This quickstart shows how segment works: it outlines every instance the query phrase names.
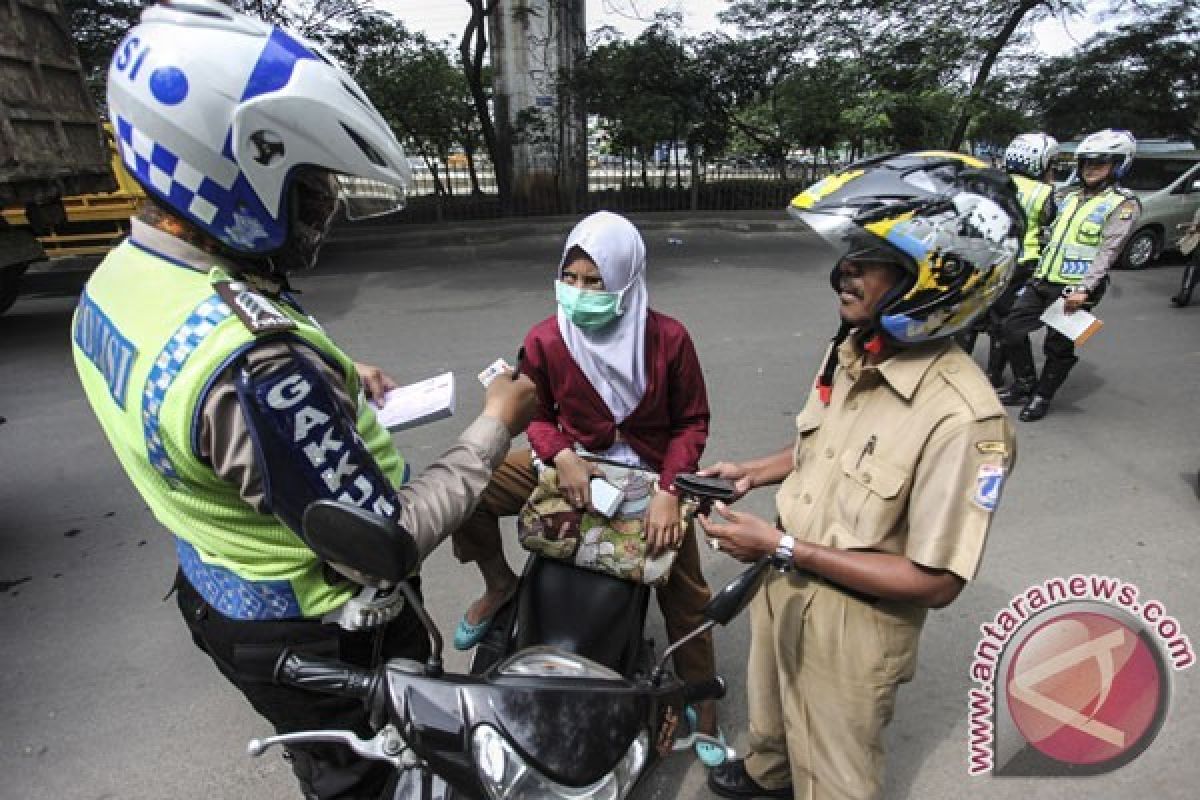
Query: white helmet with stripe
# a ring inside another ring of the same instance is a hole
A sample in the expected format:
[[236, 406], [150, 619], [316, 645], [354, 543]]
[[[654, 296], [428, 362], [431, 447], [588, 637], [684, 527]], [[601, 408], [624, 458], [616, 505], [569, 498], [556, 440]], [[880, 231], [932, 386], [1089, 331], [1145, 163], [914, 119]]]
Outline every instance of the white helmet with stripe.
[[[150, 7], [118, 46], [108, 73], [108, 104], [123, 164], [151, 196], [235, 252], [248, 256], [269, 256], [285, 246], [297, 227], [320, 225], [320, 220], [297, 220], [309, 198], [313, 175], [338, 175], [335, 189], [349, 219], [401, 209], [412, 172], [391, 129], [352, 78], [321, 47], [290, 32], [237, 13], [217, 0], [174, 0], [170, 4]], [[297, 188], [302, 178], [311, 184], [302, 192]]]
[[1114, 164], [1114, 174], [1116, 179], [1122, 179], [1132, 165], [1137, 145], [1134, 137], [1128, 130], [1106, 129], [1091, 134], [1084, 138], [1076, 149], [1075, 156], [1077, 162], [1086, 159], [1104, 159]]
[[1005, 150], [1005, 169], [1011, 173], [1015, 172], [1036, 180], [1042, 180], [1049, 166], [1060, 151], [1059, 143], [1054, 137], [1039, 132], [1021, 134], [1015, 137]]

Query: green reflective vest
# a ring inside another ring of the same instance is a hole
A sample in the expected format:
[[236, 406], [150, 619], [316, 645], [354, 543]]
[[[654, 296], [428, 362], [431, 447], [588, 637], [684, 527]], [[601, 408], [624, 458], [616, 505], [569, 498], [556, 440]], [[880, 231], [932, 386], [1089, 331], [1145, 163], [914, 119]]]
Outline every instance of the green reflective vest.
[[[321, 563], [293, 532], [271, 514], [260, 513], [242, 499], [236, 486], [219, 478], [197, 455], [194, 437], [200, 402], [211, 382], [238, 353], [254, 345], [256, 337], [215, 293], [214, 283], [231, 279], [218, 268], [207, 274], [172, 263], [127, 241], [110, 253], [88, 281], [73, 319], [73, 357], [86, 395], [121, 464], [159, 522], [175, 535], [183, 572], [207, 600], [228, 616], [253, 619], [318, 617], [341, 606], [356, 590], [351, 584], [327, 582]], [[282, 302], [273, 305], [297, 324], [287, 334], [304, 341], [341, 369], [351, 396], [362, 396], [353, 362], [304, 314]], [[367, 402], [360, 402], [357, 430], [383, 472], [397, 488], [403, 480], [404, 463]], [[213, 601], [214, 591], [233, 604], [228, 608]]]
[[1081, 190], [1071, 193], [1063, 203], [1034, 277], [1057, 284], [1072, 285], [1080, 283], [1088, 273], [1101, 247], [1103, 229], [1110, 214], [1128, 198], [1113, 186], [1084, 201]]
[[1024, 213], [1026, 222], [1026, 229], [1020, 261], [1022, 263], [1039, 261], [1041, 253], [1041, 222], [1046, 202], [1052, 202], [1053, 188], [1047, 184], [1018, 174], [1010, 175], [1018, 190], [1018, 197]]

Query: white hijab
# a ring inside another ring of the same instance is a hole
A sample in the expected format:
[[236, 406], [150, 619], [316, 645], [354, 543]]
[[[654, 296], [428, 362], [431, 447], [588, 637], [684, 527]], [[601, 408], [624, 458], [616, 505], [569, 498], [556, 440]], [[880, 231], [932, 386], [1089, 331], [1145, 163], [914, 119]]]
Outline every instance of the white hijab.
[[577, 224], [567, 239], [556, 277], [560, 278], [571, 248], [579, 246], [597, 265], [607, 292], [624, 291], [617, 320], [600, 330], [586, 331], [573, 324], [559, 307], [557, 314], [559, 330], [571, 355], [605, 403], [618, 424], [628, 417], [640, 402], [645, 391], [645, 330], [648, 306], [648, 298], [645, 283], [645, 245], [636, 227], [622, 216], [604, 211], [592, 214]]

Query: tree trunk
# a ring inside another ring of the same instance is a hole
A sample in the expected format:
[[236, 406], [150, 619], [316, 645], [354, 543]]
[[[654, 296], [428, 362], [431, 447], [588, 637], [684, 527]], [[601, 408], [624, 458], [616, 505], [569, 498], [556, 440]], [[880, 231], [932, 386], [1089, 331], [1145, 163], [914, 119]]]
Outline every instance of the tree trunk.
[[1007, 45], [1018, 27], [1028, 13], [1046, 1], [1044, 0], [1022, 0], [1007, 20], [1001, 30], [992, 40], [979, 69], [968, 96], [963, 105], [947, 146], [949, 150], [957, 150], [962, 144], [972, 115], [990, 75], [991, 71], [1001, 52]]
[[464, 144], [464, 153], [466, 157], [471, 187], [471, 191], [473, 195], [482, 195], [482, 190], [479, 182], [474, 155], [475, 148]]
[[480, 124], [485, 146], [492, 161], [502, 213], [511, 213], [512, 195], [511, 152], [498, 146], [496, 132], [483, 82], [483, 62], [487, 51], [486, 20], [497, 8], [497, 0], [466, 0], [472, 11], [460, 44], [459, 51], [464, 72]]

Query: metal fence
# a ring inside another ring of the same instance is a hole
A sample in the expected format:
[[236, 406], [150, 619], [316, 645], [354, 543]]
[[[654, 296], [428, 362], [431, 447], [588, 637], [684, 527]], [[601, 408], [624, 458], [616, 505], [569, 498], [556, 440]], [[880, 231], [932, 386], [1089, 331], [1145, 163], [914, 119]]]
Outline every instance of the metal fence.
[[502, 208], [497, 192], [494, 172], [487, 162], [477, 163], [474, 176], [460, 163], [450, 167], [413, 162], [414, 182], [405, 211], [386, 220], [390, 224], [417, 223], [494, 218], [511, 214], [519, 216], [584, 213], [602, 208], [617, 211], [755, 210], [783, 208], [797, 192], [835, 169], [836, 165], [803, 163], [791, 164], [784, 171], [742, 159], [697, 165], [695, 170], [687, 163], [654, 165], [614, 158], [588, 166], [587, 194], [567, 195], [550, 169], [515, 190], [510, 209]]

